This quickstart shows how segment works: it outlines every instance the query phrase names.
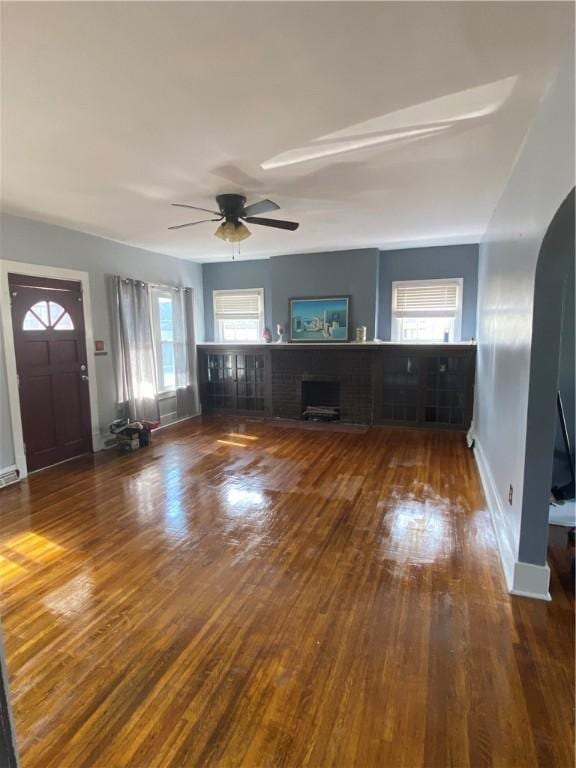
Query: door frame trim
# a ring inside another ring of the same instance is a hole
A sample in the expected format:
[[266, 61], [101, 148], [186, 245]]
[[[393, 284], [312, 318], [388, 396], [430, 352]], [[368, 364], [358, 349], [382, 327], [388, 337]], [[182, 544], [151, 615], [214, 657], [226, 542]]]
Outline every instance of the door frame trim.
[[26, 479], [28, 472], [24, 444], [17, 376], [16, 357], [8, 275], [17, 274], [79, 282], [82, 288], [84, 323], [89, 384], [89, 395], [93, 451], [98, 451], [101, 447], [95, 359], [93, 353], [94, 343], [90, 286], [88, 272], [58, 267], [4, 260], [0, 259], [0, 307], [8, 390], [8, 397], [16, 466], [20, 479]]

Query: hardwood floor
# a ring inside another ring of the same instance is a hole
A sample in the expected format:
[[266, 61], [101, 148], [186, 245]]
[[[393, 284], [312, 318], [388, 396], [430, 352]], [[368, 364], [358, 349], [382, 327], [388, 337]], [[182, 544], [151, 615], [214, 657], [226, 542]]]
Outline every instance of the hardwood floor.
[[388, 428], [338, 431], [285, 428], [271, 423], [206, 419], [183, 423], [154, 436], [154, 446], [131, 455], [101, 454], [48, 470], [0, 493], [0, 581], [5, 640], [23, 768], [188, 768], [200, 766], [268, 768], [470, 768], [573, 767], [574, 605], [563, 542], [554, 550], [551, 604], [507, 595], [489, 516], [485, 509], [474, 462], [461, 434]]

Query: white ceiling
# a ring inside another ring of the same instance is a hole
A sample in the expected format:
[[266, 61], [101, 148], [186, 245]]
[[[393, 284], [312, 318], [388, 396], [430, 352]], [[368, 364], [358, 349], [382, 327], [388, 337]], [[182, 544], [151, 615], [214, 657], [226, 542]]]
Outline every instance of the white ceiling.
[[572, 33], [572, 3], [507, 2], [171, 3], [3, 3], [2, 8], [2, 196], [5, 210], [180, 257], [206, 261], [230, 258], [230, 246], [213, 236], [216, 223], [170, 232], [166, 227], [194, 219], [184, 210], [169, 207], [173, 201], [213, 208], [215, 193], [244, 192], [251, 202], [269, 196], [282, 206], [277, 216], [302, 223], [295, 233], [250, 226], [253, 236], [242, 244], [242, 258], [367, 246], [394, 247], [422, 244], [478, 241], [484, 231], [545, 88]]

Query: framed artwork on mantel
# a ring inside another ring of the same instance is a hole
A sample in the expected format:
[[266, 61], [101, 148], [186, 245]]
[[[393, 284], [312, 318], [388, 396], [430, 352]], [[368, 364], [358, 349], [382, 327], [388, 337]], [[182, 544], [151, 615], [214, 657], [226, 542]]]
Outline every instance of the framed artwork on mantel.
[[311, 343], [324, 343], [347, 342], [349, 338], [350, 314], [350, 296], [291, 298], [289, 302], [289, 316], [290, 320], [289, 335], [290, 342]]

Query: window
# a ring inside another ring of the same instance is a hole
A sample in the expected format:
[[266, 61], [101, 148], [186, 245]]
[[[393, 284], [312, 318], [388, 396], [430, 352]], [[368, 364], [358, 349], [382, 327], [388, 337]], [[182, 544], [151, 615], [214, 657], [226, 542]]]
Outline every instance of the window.
[[260, 342], [264, 326], [264, 310], [263, 289], [249, 289], [245, 290], [213, 290], [214, 324], [214, 330], [215, 340], [219, 342]]
[[151, 288], [152, 318], [156, 351], [157, 376], [159, 392], [170, 391], [176, 389], [174, 306], [173, 295], [170, 290], [161, 288]]
[[461, 319], [463, 278], [454, 279], [415, 281], [400, 281], [392, 283], [392, 341], [405, 342], [452, 342], [461, 340]]
[[23, 331], [43, 331], [49, 328], [58, 331], [74, 330], [74, 326], [71, 318], [68, 312], [58, 303], [51, 301], [41, 301], [36, 303], [26, 312], [23, 323]]

